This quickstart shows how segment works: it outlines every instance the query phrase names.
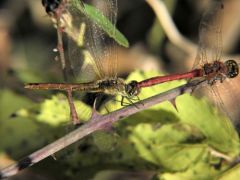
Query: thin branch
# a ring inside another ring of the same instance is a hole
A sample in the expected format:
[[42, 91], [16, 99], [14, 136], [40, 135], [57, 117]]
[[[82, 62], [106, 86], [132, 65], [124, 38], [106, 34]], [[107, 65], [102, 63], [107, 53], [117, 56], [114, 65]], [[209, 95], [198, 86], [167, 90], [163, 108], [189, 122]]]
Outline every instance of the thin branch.
[[161, 24], [164, 31], [171, 42], [175, 45], [183, 50], [189, 54], [195, 53], [197, 48], [197, 45], [196, 45], [183, 36], [178, 30], [173, 21], [165, 4], [162, 0], [146, 0], [146, 1], [151, 7], [152, 8]]
[[77, 141], [98, 130], [102, 130], [106, 129], [116, 122], [124, 118], [141, 111], [146, 109], [156, 104], [160, 103], [164, 101], [170, 101], [181, 95], [185, 93], [191, 93], [193, 89], [205, 85], [205, 81], [201, 82], [197, 81], [190, 83], [192, 84], [183, 85], [168, 91], [159, 94], [139, 102], [135, 104], [137, 106], [129, 106], [118, 110], [106, 115], [98, 115], [94, 114], [91, 120], [84, 125], [73, 131], [63, 137], [48, 145], [26, 157], [21, 160], [17, 163], [10, 166], [0, 171], [0, 179], [8, 177], [17, 174], [21, 170], [33, 165], [38, 162], [68, 146]]
[[59, 16], [56, 17], [57, 33], [57, 38], [58, 42], [57, 47], [59, 54], [59, 56], [61, 64], [62, 69], [63, 71], [66, 67], [66, 64], [64, 52], [63, 43], [63, 39], [61, 25], [61, 21]]
[[52, 19], [53, 21], [56, 26], [57, 34], [57, 49], [59, 54], [58, 58], [59, 57], [61, 65], [61, 68], [63, 73], [64, 81], [69, 81], [69, 78], [67, 77], [71, 77], [72, 79], [73, 72], [71, 67], [70, 66], [70, 62], [68, 61], [66, 61], [64, 48], [63, 41], [63, 34], [65, 31], [64, 23], [62, 23], [63, 14], [65, 13], [66, 3], [67, 5], [67, 0], [63, 0], [57, 9], [49, 16], [53, 18]]
[[216, 157], [218, 157], [223, 159], [229, 162], [232, 162], [233, 159], [229, 156], [222, 153], [210, 147], [208, 147], [208, 152], [209, 150], [210, 154]]

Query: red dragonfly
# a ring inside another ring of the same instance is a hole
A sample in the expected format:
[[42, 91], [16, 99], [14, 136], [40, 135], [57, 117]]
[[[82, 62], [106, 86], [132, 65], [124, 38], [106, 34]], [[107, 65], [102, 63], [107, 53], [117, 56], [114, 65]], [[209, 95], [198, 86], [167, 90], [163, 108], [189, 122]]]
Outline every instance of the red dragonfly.
[[[222, 58], [222, 28], [224, 13], [224, 5], [222, 0], [213, 0], [208, 10], [203, 14], [199, 27], [199, 43], [198, 52], [193, 66], [193, 70], [186, 73], [174, 74], [166, 76], [162, 76], [150, 78], [138, 83], [138, 88], [146, 87], [165, 82], [180, 79], [189, 79], [189, 84], [191, 81], [196, 79], [205, 80], [209, 86], [204, 87], [205, 92], [208, 96], [221, 111], [231, 119], [236, 126], [239, 125], [237, 121], [239, 118], [239, 113], [238, 106], [237, 102], [240, 102], [237, 86], [238, 82], [239, 68], [239, 62], [233, 59], [225, 60], [225, 62]], [[231, 126], [227, 120], [223, 123], [225, 123], [226, 127], [230, 130], [229, 126]]]

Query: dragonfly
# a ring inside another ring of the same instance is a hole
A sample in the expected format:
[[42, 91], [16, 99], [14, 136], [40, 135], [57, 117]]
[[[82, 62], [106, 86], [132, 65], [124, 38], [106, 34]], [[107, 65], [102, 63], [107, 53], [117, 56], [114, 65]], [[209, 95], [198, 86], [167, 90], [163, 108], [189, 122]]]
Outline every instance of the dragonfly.
[[[222, 23], [223, 9], [224, 9], [222, 0], [214, 0], [211, 7], [203, 16], [199, 28], [199, 47], [193, 70], [186, 73], [173, 74], [164, 76], [159, 76], [147, 79], [139, 82], [134, 80], [128, 83], [125, 83], [124, 79], [117, 77], [117, 58], [112, 58], [111, 53], [116, 53], [114, 48], [116, 44], [113, 39], [106, 38], [103, 31], [93, 22], [89, 21], [86, 16], [78, 14], [82, 22], [86, 22], [88, 28], [88, 32], [85, 36], [85, 40], [92, 40], [86, 42], [86, 47], [93, 57], [91, 60], [93, 68], [91, 73], [85, 69], [81, 69], [82, 75], [87, 74], [94, 74], [95, 80], [82, 83], [30, 83], [25, 85], [25, 88], [29, 89], [50, 90], [61, 90], [66, 91], [70, 108], [71, 119], [75, 125], [79, 122], [77, 113], [73, 102], [72, 93], [74, 91], [98, 93], [104, 93], [110, 95], [122, 95], [121, 105], [124, 105], [124, 99], [126, 99], [132, 104], [132, 99], [137, 98], [142, 88], [149, 87], [162, 83], [175, 80], [186, 79], [202, 78], [208, 82], [208, 84], [212, 86], [218, 83], [222, 83], [227, 79], [231, 79], [237, 77], [239, 73], [239, 67], [237, 62], [231, 59], [224, 62], [221, 59], [222, 50], [221, 49]], [[104, 14], [114, 24], [116, 24], [117, 0], [112, 0], [110, 1], [103, 1], [110, 11]], [[72, 63], [75, 66], [79, 66], [79, 58], [76, 53], [80, 52], [75, 48], [69, 49]], [[104, 71], [104, 66], [102, 58], [106, 60], [107, 70]], [[104, 45], [107, 42], [109, 46], [107, 50]]]
[[[189, 84], [194, 84], [195, 79], [200, 81], [198, 82], [204, 82], [208, 85], [201, 89], [199, 89], [204, 91], [204, 95], [207, 95], [208, 99], [212, 100], [213, 104], [217, 106], [221, 113], [222, 113], [231, 119], [233, 124], [237, 127], [238, 126], [239, 112], [237, 104], [240, 100], [238, 94], [238, 89], [237, 85], [239, 80], [239, 61], [235, 59], [231, 59], [223, 60], [222, 39], [222, 28], [224, 17], [224, 7], [223, 0], [213, 0], [208, 8], [202, 16], [199, 26], [199, 38], [198, 49], [196, 57], [191, 71], [184, 73], [176, 74], [172, 74], [165, 76], [161, 76], [155, 77], [138, 82], [138, 88], [147, 87], [161, 83], [175, 80], [186, 79]], [[230, 133], [232, 133], [232, 124], [226, 118], [223, 123], [224, 123], [226, 129]], [[176, 107], [175, 100], [171, 103]]]
[[[222, 0], [213, 0], [207, 10], [203, 15], [200, 22], [199, 27], [199, 38], [198, 49], [196, 57], [193, 66], [192, 70], [186, 73], [174, 74], [169, 75], [150, 78], [138, 83], [138, 87], [148, 87], [157, 84], [169, 81], [183, 79], [187, 79], [189, 83], [193, 82], [196, 79], [207, 82], [207, 86], [204, 87], [204, 90], [209, 99], [211, 99], [215, 105], [219, 108], [220, 111], [231, 119], [234, 125], [238, 125], [239, 112], [236, 105], [240, 100], [238, 96], [238, 91], [237, 87], [239, 75], [239, 61], [235, 59], [231, 59], [223, 60], [222, 39], [222, 29], [224, 14], [224, 5]], [[226, 119], [225, 125], [227, 127], [231, 126]], [[229, 102], [230, 100], [234, 100], [234, 102]], [[230, 130], [232, 128], [226, 128]]]

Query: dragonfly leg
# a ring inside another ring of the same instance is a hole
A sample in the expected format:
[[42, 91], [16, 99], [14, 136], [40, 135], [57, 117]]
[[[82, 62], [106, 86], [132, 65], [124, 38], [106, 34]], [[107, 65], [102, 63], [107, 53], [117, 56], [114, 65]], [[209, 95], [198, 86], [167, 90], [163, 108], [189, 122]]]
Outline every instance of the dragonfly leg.
[[221, 83], [223, 83], [226, 79], [227, 78], [226, 75], [222, 74], [221, 74], [220, 78], [219, 78]]
[[124, 96], [122, 96], [121, 101], [121, 106], [124, 106]]
[[[122, 96], [121, 102], [121, 106], [123, 106], [134, 105], [138, 110], [139, 108], [130, 98]], [[127, 99], [129, 103], [125, 102], [124, 103], [124, 98], [126, 98]]]
[[134, 105], [138, 110], [139, 108], [130, 98], [126, 97], [126, 98], [129, 102], [130, 105]]
[[67, 90], [67, 94], [68, 102], [70, 107], [70, 111], [71, 119], [74, 125], [80, 124], [79, 123], [79, 121], [75, 106], [73, 100], [72, 96], [72, 92], [71, 90]]
[[121, 106], [124, 106], [122, 107], [127, 106], [132, 104], [130, 103], [124, 102], [124, 96], [122, 96], [121, 101]]
[[134, 101], [140, 101], [141, 100], [138, 95], [135, 96], [128, 99], [130, 99]]
[[[141, 100], [137, 94], [136, 98], [139, 102]], [[144, 105], [141, 101], [140, 103], [144, 106]]]
[[108, 115], [110, 112], [106, 106], [104, 104], [104, 108], [107, 112]]

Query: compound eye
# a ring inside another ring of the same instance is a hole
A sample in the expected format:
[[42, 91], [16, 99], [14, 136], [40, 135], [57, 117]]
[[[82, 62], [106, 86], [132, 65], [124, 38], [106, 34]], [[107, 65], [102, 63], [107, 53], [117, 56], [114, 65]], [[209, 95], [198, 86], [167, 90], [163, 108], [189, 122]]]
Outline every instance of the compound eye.
[[126, 85], [126, 92], [130, 97], [138, 95], [140, 91], [139, 90], [138, 86], [137, 85], [137, 81], [131, 81], [130, 83]]
[[225, 64], [227, 68], [227, 76], [228, 78], [232, 78], [236, 77], [239, 73], [239, 68], [237, 62], [233, 60], [227, 60], [225, 63]]

